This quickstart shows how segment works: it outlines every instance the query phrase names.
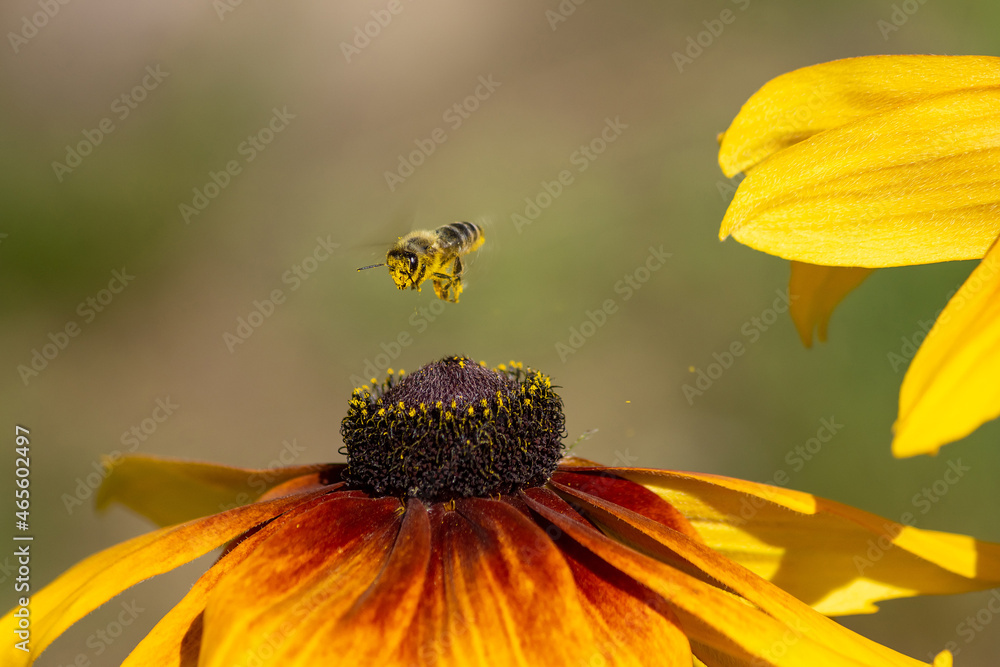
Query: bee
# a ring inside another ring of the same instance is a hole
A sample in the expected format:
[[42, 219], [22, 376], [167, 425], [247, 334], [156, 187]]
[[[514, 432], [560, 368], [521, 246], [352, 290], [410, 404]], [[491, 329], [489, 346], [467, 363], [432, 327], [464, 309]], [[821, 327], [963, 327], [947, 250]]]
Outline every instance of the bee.
[[477, 250], [485, 241], [484, 232], [480, 226], [469, 222], [456, 222], [430, 230], [416, 230], [402, 237], [387, 251], [386, 262], [359, 268], [358, 271], [388, 265], [390, 274], [399, 290], [408, 288], [420, 291], [421, 283], [428, 279], [432, 280], [436, 295], [443, 300], [457, 304], [462, 290], [461, 277], [464, 270], [461, 257]]

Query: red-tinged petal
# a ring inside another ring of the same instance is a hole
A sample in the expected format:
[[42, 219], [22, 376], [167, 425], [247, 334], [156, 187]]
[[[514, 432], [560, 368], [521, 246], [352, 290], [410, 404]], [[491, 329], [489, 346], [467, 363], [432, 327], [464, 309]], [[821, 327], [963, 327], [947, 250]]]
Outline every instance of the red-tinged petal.
[[112, 502], [118, 502], [161, 526], [172, 525], [252, 502], [269, 488], [290, 479], [315, 472], [319, 466], [297, 466], [282, 468], [257, 470], [143, 455], [128, 455], [113, 464], [111, 471], [98, 490], [96, 497], [97, 510], [105, 510]]
[[[877, 601], [924, 594], [960, 593], [1000, 586], [1000, 545], [978, 541], [967, 536], [917, 529], [829, 500], [783, 488], [712, 475], [647, 470], [613, 468], [609, 471], [649, 488], [684, 513], [709, 547], [775, 584], [827, 615], [877, 612]], [[950, 475], [964, 474], [961, 462], [949, 462]], [[916, 517], [903, 515], [902, 520], [912, 522]]]
[[[584, 664], [599, 651], [580, 602], [570, 568], [549, 537], [529, 518], [503, 501], [471, 498], [455, 501], [455, 511], [433, 509], [431, 516], [434, 551], [441, 559], [437, 567], [432, 567], [423, 599], [429, 603], [426, 615], [421, 609], [411, 630], [416, 641], [403, 648], [395, 665], [448, 666], [511, 666]], [[432, 620], [428, 627], [423, 627], [425, 620]], [[614, 656], [606, 656], [612, 666]]]
[[[272, 519], [303, 501], [309, 496], [292, 496], [238, 508], [176, 526], [161, 529], [133, 539], [100, 552], [75, 565], [38, 593], [31, 596], [32, 624], [32, 652], [15, 656], [11, 666], [28, 665], [57, 637], [75, 622], [105, 602], [138, 582], [173, 569], [193, 560], [258, 525]], [[0, 622], [0, 631], [6, 636], [11, 636], [17, 620], [9, 612]]]
[[711, 549], [636, 513], [607, 501], [553, 482], [553, 488], [592, 520], [619, 540], [665, 562], [672, 563], [678, 558], [710, 577], [709, 582], [718, 582], [784, 624], [812, 637], [829, 648], [873, 664], [881, 660], [892, 662], [898, 655], [894, 652], [846, 629], [818, 613], [789, 594]]
[[902, 384], [899, 411], [892, 448], [894, 455], [901, 457], [936, 453], [941, 446], [967, 436], [985, 422], [1000, 416], [1000, 242], [995, 242], [987, 255], [945, 307], [912, 361]]
[[828, 323], [833, 311], [843, 298], [857, 287], [873, 272], [871, 268], [822, 266], [794, 261], [791, 264], [791, 273], [789, 285], [790, 314], [801, 339], [806, 348], [811, 347], [814, 333], [821, 342], [825, 342], [827, 338]]
[[401, 526], [384, 566], [370, 586], [340, 615], [316, 614], [297, 626], [284, 641], [287, 651], [282, 651], [282, 664], [308, 665], [335, 664], [341, 667], [368, 667], [372, 665], [386, 666], [396, 664], [393, 659], [403, 643], [411, 641], [410, 624], [422, 622], [415, 616], [425, 584], [431, 552], [431, 531], [427, 508], [418, 499], [409, 499]]
[[[338, 490], [345, 484], [339, 480], [339, 469], [347, 466], [329, 466], [329, 467], [319, 472], [315, 472], [296, 477], [280, 483], [272, 487], [261, 495], [257, 500], [269, 500], [286, 496], [311, 492], [324, 489], [328, 492]], [[352, 492], [340, 490], [339, 495], [345, 495]]]
[[394, 498], [371, 499], [345, 496], [336, 493], [324, 496], [321, 502], [293, 510], [276, 520], [277, 525], [259, 542], [251, 555], [231, 570], [210, 595], [204, 614], [200, 667], [229, 667], [234, 664], [287, 665], [286, 656], [295, 654], [298, 649], [291, 637], [300, 637], [311, 628], [322, 628], [329, 618], [341, 616], [354, 604], [377, 577], [400, 528], [402, 505]]
[[700, 540], [697, 532], [678, 510], [651, 491], [640, 485], [612, 474], [579, 474], [558, 469], [550, 480], [571, 488], [580, 490], [626, 508], [684, 534], [693, 539]]
[[817, 665], [853, 665], [871, 667], [882, 665], [916, 665], [923, 664], [901, 655], [897, 658], [865, 660], [844, 654], [819, 642], [827, 636], [813, 636], [806, 626], [788, 626], [731, 594], [703, 582], [613, 540], [593, 528], [581, 525], [537, 500], [539, 496], [553, 493], [545, 489], [528, 489], [521, 494], [530, 507], [542, 517], [552, 522], [570, 538], [664, 598], [670, 603], [688, 637], [694, 642], [699, 642], [740, 660], [754, 661], [759, 665], [780, 665], [784, 667], [813, 667]]
[[[691, 647], [675, 616], [664, 598], [573, 541], [562, 537], [562, 530], [545, 521], [545, 532], [553, 539], [571, 568], [597, 643], [606, 647], [603, 653], [615, 656], [615, 664], [645, 666], [676, 665], [686, 667], [692, 663]], [[556, 496], [548, 494], [536, 494], [535, 500], [583, 526], [590, 524]], [[524, 512], [531, 512], [530, 508], [520, 500]]]
[[833, 129], [860, 118], [903, 106], [931, 97], [965, 89], [1000, 86], [1000, 58], [972, 56], [893, 55], [849, 58], [798, 69], [771, 80], [747, 101], [722, 138], [718, 161], [729, 178], [766, 159], [778, 151], [823, 131]]

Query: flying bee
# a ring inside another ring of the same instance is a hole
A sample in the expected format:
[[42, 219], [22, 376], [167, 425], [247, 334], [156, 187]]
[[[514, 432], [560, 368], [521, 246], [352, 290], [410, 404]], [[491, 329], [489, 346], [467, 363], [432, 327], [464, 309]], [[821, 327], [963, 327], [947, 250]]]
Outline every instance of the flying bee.
[[399, 290], [408, 288], [420, 291], [421, 283], [428, 279], [432, 280], [436, 295], [442, 300], [457, 303], [462, 290], [461, 277], [463, 273], [462, 257], [477, 250], [485, 241], [484, 232], [480, 226], [469, 222], [456, 222], [431, 230], [417, 230], [399, 238], [387, 253], [386, 262], [359, 268], [358, 271], [388, 265], [390, 274]]

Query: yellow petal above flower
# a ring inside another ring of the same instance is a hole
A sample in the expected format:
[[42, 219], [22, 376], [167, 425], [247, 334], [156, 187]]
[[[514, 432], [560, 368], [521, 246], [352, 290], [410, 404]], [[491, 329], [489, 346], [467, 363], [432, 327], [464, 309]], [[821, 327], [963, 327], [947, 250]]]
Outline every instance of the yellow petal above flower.
[[[973, 56], [873, 56], [826, 63], [791, 72], [768, 83], [745, 104], [720, 143], [720, 163], [727, 174], [747, 171], [723, 220], [720, 235], [794, 262], [791, 292], [801, 291], [805, 296], [792, 305], [792, 315], [803, 342], [809, 345], [815, 328], [822, 340], [831, 309], [864, 277], [864, 269], [983, 258], [1000, 235], [1000, 58]], [[1000, 362], [994, 349], [1000, 344], [1000, 324], [987, 296], [974, 297], [965, 288], [948, 306], [942, 320], [915, 359], [904, 381], [893, 449], [897, 457], [936, 452], [941, 445], [959, 439], [1000, 414], [1000, 396], [993, 381]], [[973, 288], [992, 295], [990, 268], [982, 267]]]
[[814, 333], [821, 342], [826, 341], [829, 320], [835, 308], [845, 296], [856, 288], [871, 274], [872, 270], [855, 267], [844, 267], [822, 266], [792, 261], [791, 266], [791, 274], [789, 284], [790, 314], [801, 339], [805, 347], [811, 347]]
[[[813, 264], [872, 268], [982, 257], [1000, 231], [1000, 58], [867, 57], [838, 62], [834, 77], [824, 78], [824, 65], [786, 75], [795, 81], [802, 77], [830, 96], [826, 103], [847, 109], [823, 122], [805, 123], [806, 134], [776, 130], [785, 140], [772, 138], [781, 149], [765, 153], [746, 129], [767, 121], [766, 110], [780, 107], [792, 114], [796, 98], [784, 96], [785, 86], [765, 86], [734, 121], [733, 128], [725, 134], [720, 154], [724, 169], [756, 163], [738, 189], [722, 223], [720, 239], [730, 235], [746, 245], [784, 258]], [[872, 68], [882, 68], [884, 81], [872, 79]], [[745, 154], [758, 156], [750, 160], [727, 157]], [[864, 104], [866, 92], [879, 103]], [[848, 75], [857, 68], [857, 80]], [[883, 100], [876, 91], [888, 91]]]
[[997, 243], [951, 299], [934, 324], [910, 365], [901, 388], [899, 412], [892, 446], [894, 455], [902, 457], [936, 453], [941, 445], [965, 437], [985, 422], [1000, 416], [1000, 243]]
[[848, 58], [806, 67], [781, 75], [766, 84], [745, 103], [720, 142], [719, 163], [726, 176], [731, 177], [752, 167], [779, 151], [823, 131], [833, 129], [862, 118], [905, 106], [932, 97], [957, 91], [1000, 86], [1000, 58], [967, 56], [889, 55]]

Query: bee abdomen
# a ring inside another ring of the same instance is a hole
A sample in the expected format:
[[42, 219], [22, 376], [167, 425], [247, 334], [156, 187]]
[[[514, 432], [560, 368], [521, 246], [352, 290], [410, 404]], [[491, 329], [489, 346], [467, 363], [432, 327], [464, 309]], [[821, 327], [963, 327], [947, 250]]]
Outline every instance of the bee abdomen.
[[477, 224], [461, 221], [439, 227], [436, 231], [442, 245], [452, 247], [459, 248], [463, 251], [467, 252], [476, 249], [482, 242], [484, 238], [483, 230]]

